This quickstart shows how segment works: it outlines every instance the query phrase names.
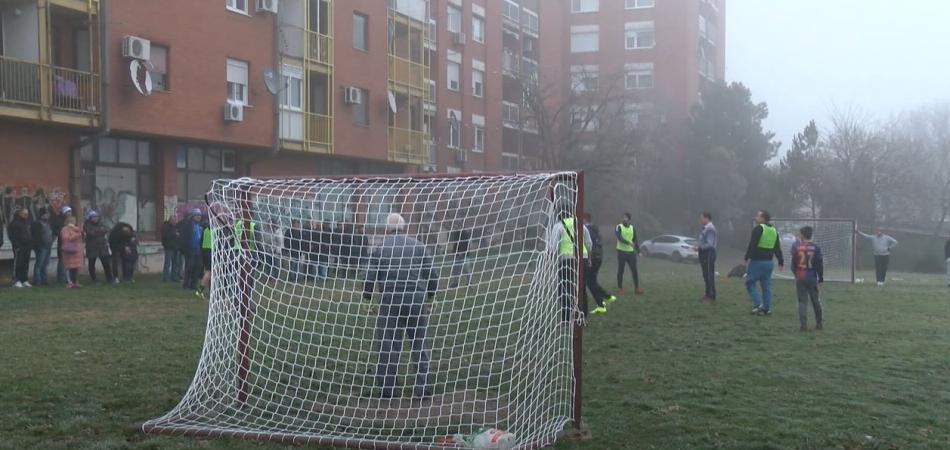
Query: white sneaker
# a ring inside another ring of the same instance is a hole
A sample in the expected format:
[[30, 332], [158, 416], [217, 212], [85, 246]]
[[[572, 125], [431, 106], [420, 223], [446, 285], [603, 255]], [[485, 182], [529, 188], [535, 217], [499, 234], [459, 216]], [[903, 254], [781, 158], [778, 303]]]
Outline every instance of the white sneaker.
[[20, 282], [15, 282], [13, 285], [14, 288], [24, 288], [25, 286]]
[[32, 288], [33, 286], [28, 282], [23, 282], [22, 286], [26, 288]]
[[877, 282], [877, 286], [879, 287], [883, 287], [884, 285], [884, 283], [882, 282]]

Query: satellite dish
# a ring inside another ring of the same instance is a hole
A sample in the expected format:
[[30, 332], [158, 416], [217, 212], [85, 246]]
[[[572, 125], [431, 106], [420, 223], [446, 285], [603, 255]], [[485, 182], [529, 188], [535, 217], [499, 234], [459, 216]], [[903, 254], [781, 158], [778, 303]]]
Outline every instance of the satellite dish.
[[131, 61], [129, 69], [130, 73], [130, 77], [133, 85], [140, 94], [144, 96], [149, 96], [152, 92], [153, 88], [153, 84], [150, 73], [152, 66], [150, 62], [142, 60], [135, 59]]
[[263, 73], [264, 83], [268, 91], [273, 95], [277, 95], [281, 90], [277, 76], [273, 69], [266, 68]]
[[388, 91], [388, 95], [389, 105], [391, 110], [393, 114], [397, 114], [397, 104], [395, 95], [392, 91]]

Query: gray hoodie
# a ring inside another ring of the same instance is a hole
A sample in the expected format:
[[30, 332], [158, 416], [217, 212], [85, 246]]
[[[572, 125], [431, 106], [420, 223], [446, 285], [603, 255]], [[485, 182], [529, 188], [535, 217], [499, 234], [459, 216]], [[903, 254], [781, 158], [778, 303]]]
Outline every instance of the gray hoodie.
[[885, 234], [878, 235], [876, 234], [872, 235], [859, 232], [860, 235], [868, 239], [872, 242], [873, 250], [875, 256], [889, 256], [891, 250], [897, 246], [898, 242], [897, 240], [890, 236]]

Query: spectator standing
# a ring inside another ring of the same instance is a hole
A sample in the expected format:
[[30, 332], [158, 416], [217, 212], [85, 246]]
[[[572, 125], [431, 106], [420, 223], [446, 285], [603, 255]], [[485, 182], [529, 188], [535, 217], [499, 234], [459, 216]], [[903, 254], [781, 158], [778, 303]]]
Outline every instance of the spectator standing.
[[449, 249], [453, 257], [452, 276], [452, 280], [450, 284], [450, 288], [454, 288], [458, 287], [463, 279], [466, 286], [471, 284], [473, 271], [472, 264], [468, 257], [471, 241], [471, 231], [460, 227], [450, 232], [449, 240], [450, 244]]
[[700, 216], [699, 221], [702, 228], [699, 235], [697, 247], [699, 260], [705, 286], [705, 292], [702, 302], [706, 304], [710, 304], [716, 300], [717, 296], [715, 282], [716, 284], [716, 274], [715, 267], [717, 256], [717, 248], [718, 242], [717, 231], [712, 221], [712, 215], [708, 212], [703, 212]]
[[120, 228], [116, 241], [117, 247], [115, 251], [119, 256], [119, 260], [121, 268], [122, 282], [134, 282], [134, 274], [138, 258], [138, 241], [137, 236], [134, 230], [131, 226], [127, 225]]
[[96, 260], [100, 261], [108, 283], [113, 283], [113, 273], [110, 260], [109, 248], [107, 238], [109, 231], [101, 221], [99, 214], [94, 210], [90, 210], [86, 216], [86, 221], [83, 227], [83, 231], [86, 245], [86, 256], [90, 278], [93, 283], [97, 282], [96, 265]]
[[118, 222], [111, 230], [108, 237], [110, 252], [111, 250], [111, 261], [113, 273], [113, 280], [116, 285], [120, 282], [120, 272], [122, 272], [121, 277], [122, 281], [126, 281], [124, 272], [125, 268], [126, 255], [125, 248], [130, 236], [134, 236], [134, 231], [130, 224], [123, 222]]
[[70, 289], [79, 288], [78, 279], [79, 270], [82, 265], [83, 256], [82, 251], [82, 230], [77, 226], [75, 217], [71, 215], [65, 216], [63, 228], [60, 232], [59, 239], [63, 257], [63, 265], [66, 272], [66, 287]]
[[201, 228], [202, 213], [200, 209], [195, 208], [190, 213], [187, 219], [181, 222], [184, 224], [181, 234], [182, 243], [181, 247], [185, 261], [183, 283], [183, 288], [197, 292], [198, 282], [202, 274], [201, 251], [202, 227]]
[[640, 283], [638, 269], [638, 257], [640, 250], [636, 228], [631, 224], [632, 218], [632, 214], [628, 212], [623, 214], [622, 223], [618, 224], [616, 228], [615, 233], [617, 240], [617, 257], [618, 261], [617, 278], [617, 284], [620, 296], [624, 294], [623, 287], [623, 275], [626, 267], [629, 266], [634, 284], [635, 290], [635, 295], [642, 295], [643, 291], [640, 287]]
[[12, 220], [8, 225], [7, 231], [12, 245], [14, 260], [14, 282], [13, 287], [18, 288], [29, 288], [33, 286], [29, 283], [29, 267], [33, 244], [31, 233], [30, 215], [28, 209], [20, 207], [16, 212]]
[[66, 269], [63, 261], [62, 246], [62, 242], [60, 238], [61, 231], [64, 228], [66, 219], [72, 216], [72, 208], [68, 206], [64, 206], [57, 212], [59, 213], [52, 216], [50, 222], [54, 239], [56, 240], [57, 258], [57, 273], [56, 277], [58, 283], [66, 283]]
[[33, 285], [40, 286], [48, 286], [48, 269], [54, 237], [53, 231], [50, 222], [50, 215], [47, 209], [40, 209], [38, 212], [38, 219], [31, 224], [31, 235], [35, 257], [33, 273]]
[[162, 279], [163, 282], [181, 282], [181, 238], [178, 223], [177, 215], [173, 214], [163, 223], [161, 238], [164, 254], [164, 259]]
[[877, 285], [883, 287], [886, 282], [886, 278], [889, 267], [889, 262], [892, 249], [898, 245], [898, 241], [892, 237], [886, 234], [884, 234], [882, 230], [878, 229], [871, 235], [859, 231], [860, 235], [870, 240], [872, 244], [875, 262]]
[[[293, 220], [290, 227], [285, 230], [283, 248], [285, 254], [289, 260], [289, 268], [290, 280], [293, 282], [298, 282], [300, 278], [301, 264], [300, 264], [304, 257], [303, 252], [305, 233], [299, 220]], [[309, 263], [304, 263], [304, 278], [309, 277]]]

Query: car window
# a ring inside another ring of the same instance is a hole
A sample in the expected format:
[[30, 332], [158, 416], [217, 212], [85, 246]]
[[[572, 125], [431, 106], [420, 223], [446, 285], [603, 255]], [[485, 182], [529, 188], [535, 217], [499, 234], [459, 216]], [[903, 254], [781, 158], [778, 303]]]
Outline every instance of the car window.
[[685, 242], [687, 245], [691, 245], [693, 246], [697, 245], [697, 240], [695, 239], [686, 239]]
[[677, 242], [677, 239], [671, 236], [661, 236], [655, 240], [657, 241], [655, 242], [662, 243], [672, 243]]

